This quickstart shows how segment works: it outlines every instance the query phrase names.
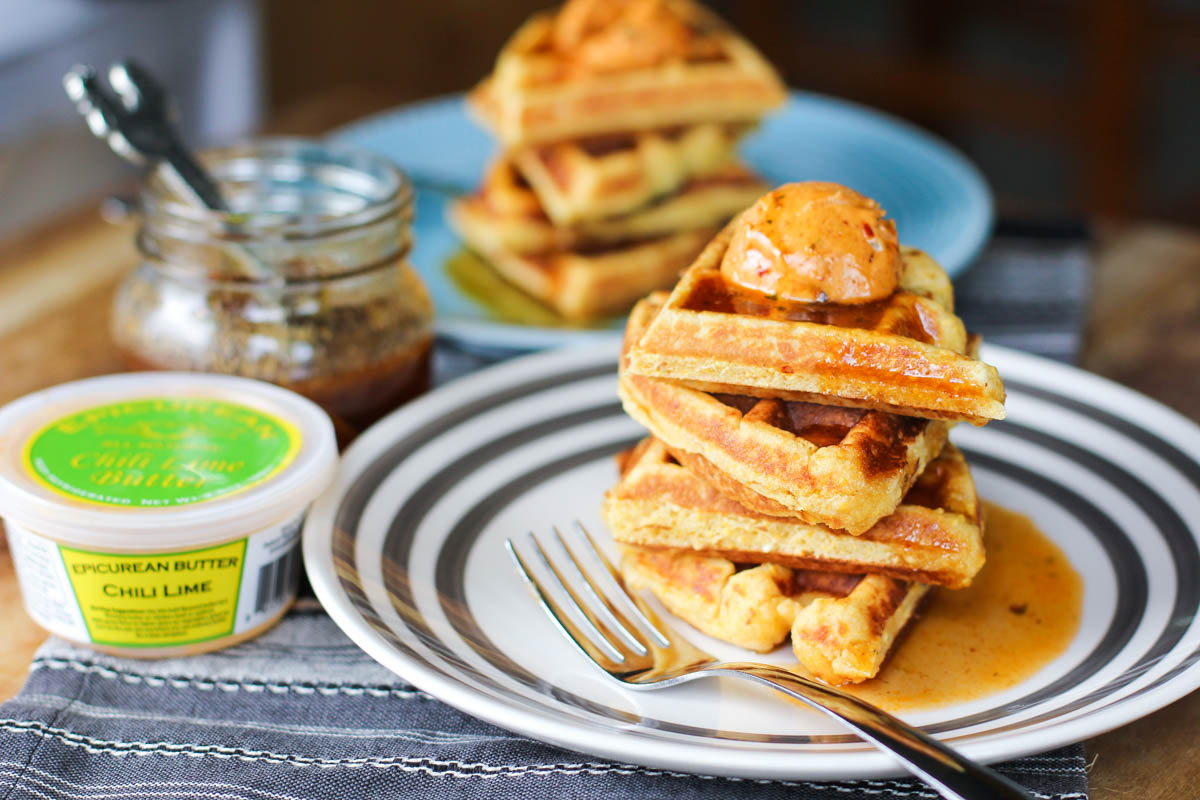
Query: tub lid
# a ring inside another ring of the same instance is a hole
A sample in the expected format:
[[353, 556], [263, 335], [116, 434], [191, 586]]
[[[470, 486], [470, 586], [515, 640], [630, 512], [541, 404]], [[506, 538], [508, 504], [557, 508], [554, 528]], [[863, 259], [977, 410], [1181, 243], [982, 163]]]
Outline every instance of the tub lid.
[[64, 384], [26, 396], [0, 409], [0, 515], [29, 529], [73, 545], [102, 548], [166, 550], [218, 542], [261, 529], [302, 512], [329, 484], [338, 465], [333, 423], [316, 404], [290, 391], [252, 379], [200, 373], [149, 372], [111, 375]]

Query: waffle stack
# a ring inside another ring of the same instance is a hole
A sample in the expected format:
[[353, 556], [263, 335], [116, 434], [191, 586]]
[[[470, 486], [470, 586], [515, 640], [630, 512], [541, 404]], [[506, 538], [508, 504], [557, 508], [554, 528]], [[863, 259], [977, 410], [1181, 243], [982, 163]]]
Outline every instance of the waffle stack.
[[488, 170], [477, 192], [453, 204], [449, 220], [466, 244], [486, 259], [504, 278], [570, 320], [581, 321], [627, 310], [638, 297], [671, 284], [724, 223], [764, 192], [762, 181], [736, 159], [737, 142], [766, 111], [783, 101], [784, 89], [773, 71], [750, 45], [707, 11], [688, 0], [570, 0], [558, 10], [535, 15], [519, 29], [501, 51], [494, 70], [470, 95], [470, 108], [501, 143], [504, 152]]
[[620, 459], [620, 481], [605, 497], [604, 515], [623, 551], [622, 568], [631, 586], [651, 590], [672, 611], [705, 633], [757, 651], [771, 651], [790, 635], [796, 656], [809, 671], [832, 683], [858, 682], [876, 675], [891, 646], [930, 587], [964, 588], [985, 562], [979, 504], [968, 466], [946, 435], [956, 420], [980, 424], [1003, 415], [1003, 389], [995, 369], [975, 358], [978, 344], [954, 314], [950, 280], [930, 257], [897, 243], [894, 227], [874, 202], [836, 184], [787, 185], [765, 196], [712, 240], [671, 291], [654, 293], [636, 305], [627, 324], [618, 388], [626, 411], [652, 434]]

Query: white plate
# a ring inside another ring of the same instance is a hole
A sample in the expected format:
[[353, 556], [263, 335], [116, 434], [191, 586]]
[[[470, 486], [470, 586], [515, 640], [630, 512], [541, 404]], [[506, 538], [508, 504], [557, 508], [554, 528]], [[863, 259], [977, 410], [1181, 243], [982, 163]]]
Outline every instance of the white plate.
[[[580, 519], [608, 540], [598, 512], [602, 494], [617, 478], [611, 455], [643, 434], [622, 412], [615, 394], [616, 341], [590, 349], [547, 353], [513, 361], [446, 386], [390, 416], [369, 431], [346, 453], [337, 484], [314, 506], [304, 532], [304, 557], [316, 593], [341, 628], [373, 657], [409, 682], [468, 713], [529, 736], [589, 754], [656, 768], [753, 778], [828, 779], [900, 774], [890, 759], [846, 735], [835, 724], [752, 686], [717, 679], [652, 693], [625, 692], [607, 680], [564, 641], [518, 581], [502, 549], [504, 538]], [[978, 760], [993, 762], [1087, 738], [1154, 711], [1200, 685], [1200, 580], [1200, 429], [1168, 408], [1101, 378], [1019, 352], [992, 347], [983, 356], [998, 367], [1008, 387], [1009, 420], [982, 428], [959, 425], [952, 436], [968, 456], [982, 497], [1029, 515], [1064, 551], [1085, 581], [1083, 623], [1067, 651], [1024, 683], [980, 700], [904, 715]], [[688, 632], [688, 636], [719, 656], [744, 657], [744, 652]]]
[[[929, 252], [953, 277], [966, 267], [984, 245], [992, 225], [993, 207], [989, 188], [977, 168], [947, 143], [905, 121], [851, 102], [809, 93], [793, 92], [784, 107], [768, 116], [741, 148], [747, 162], [772, 183], [818, 179], [846, 184], [878, 200], [894, 219], [903, 241]], [[393, 160], [411, 176], [418, 191], [412, 261], [428, 286], [436, 306], [438, 331], [468, 346], [483, 348], [534, 349], [591, 343], [609, 334], [605, 330], [545, 327], [502, 322], [457, 287], [446, 272], [444, 263], [462, 247], [444, 220], [448, 199], [476, 187], [498, 145], [466, 115], [463, 98], [457, 95], [382, 112], [347, 126], [332, 134], [336, 141], [374, 151]], [[623, 319], [613, 321], [610, 327], [623, 328]]]

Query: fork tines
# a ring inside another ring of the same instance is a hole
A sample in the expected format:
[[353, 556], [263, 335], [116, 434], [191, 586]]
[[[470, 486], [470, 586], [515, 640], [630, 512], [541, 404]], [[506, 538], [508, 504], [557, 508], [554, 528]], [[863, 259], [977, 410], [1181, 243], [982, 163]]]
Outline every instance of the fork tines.
[[[654, 651], [669, 648], [672, 644], [625, 588], [619, 573], [582, 524], [575, 521], [577, 534], [573, 537], [590, 560], [602, 568], [593, 570], [586, 568], [559, 528], [553, 527], [558, 557], [553, 559], [532, 531], [527, 534], [527, 549], [533, 553], [543, 569], [535, 571], [521, 555], [512, 539], [506, 540], [506, 547], [519, 573], [539, 603], [562, 633], [596, 664], [609, 673], [645, 669], [654, 658]], [[599, 582], [593, 576], [594, 572], [600, 573]]]

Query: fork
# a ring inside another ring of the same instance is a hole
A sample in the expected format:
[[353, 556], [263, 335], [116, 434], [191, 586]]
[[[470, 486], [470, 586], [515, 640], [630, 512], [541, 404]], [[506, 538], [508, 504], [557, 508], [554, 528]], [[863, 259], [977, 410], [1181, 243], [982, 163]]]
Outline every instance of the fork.
[[577, 540], [603, 569], [598, 571], [607, 589], [602, 589], [558, 528], [552, 528], [562, 557], [553, 560], [533, 533], [528, 533], [528, 547], [564, 602], [557, 602], [509, 538], [505, 546], [522, 580], [561, 633], [593, 664], [621, 685], [634, 690], [655, 690], [706, 677], [737, 677], [768, 686], [836, 718], [866, 740], [895, 757], [907, 769], [948, 799], [964, 800], [1032, 800], [1032, 796], [1019, 785], [987, 767], [971, 761], [944, 744], [869, 703], [838, 689], [770, 664], [722, 661], [689, 643], [661, 621], [645, 601], [627, 591], [619, 573], [582, 524], [576, 520]]

